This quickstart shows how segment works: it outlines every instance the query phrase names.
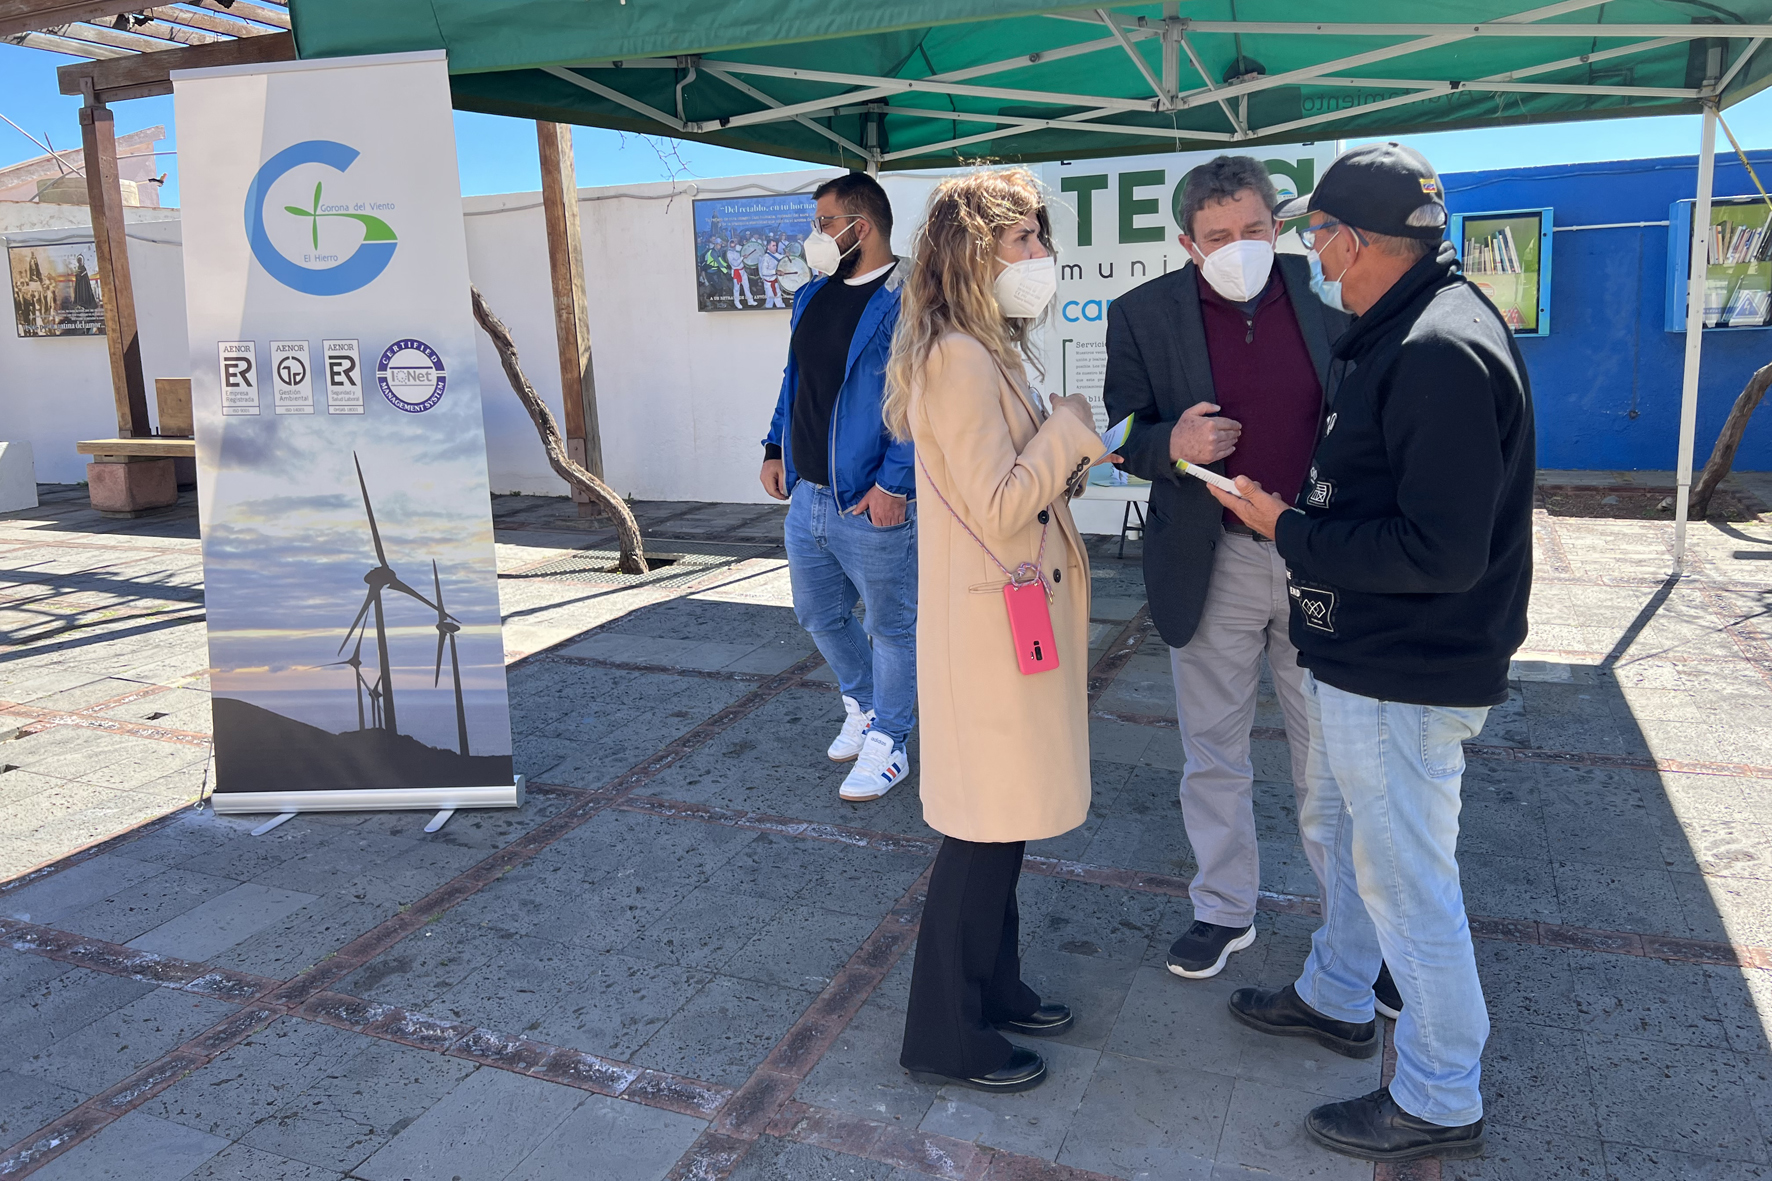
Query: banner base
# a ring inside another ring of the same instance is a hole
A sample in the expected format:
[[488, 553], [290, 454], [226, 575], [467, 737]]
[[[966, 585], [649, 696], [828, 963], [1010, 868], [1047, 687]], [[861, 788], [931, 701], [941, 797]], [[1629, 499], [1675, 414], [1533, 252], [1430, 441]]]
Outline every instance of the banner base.
[[516, 775], [512, 784], [494, 787], [457, 787], [426, 789], [380, 789], [257, 792], [214, 792], [208, 799], [216, 815], [313, 811], [402, 810], [426, 810], [517, 807], [524, 803], [526, 794], [526, 776]]

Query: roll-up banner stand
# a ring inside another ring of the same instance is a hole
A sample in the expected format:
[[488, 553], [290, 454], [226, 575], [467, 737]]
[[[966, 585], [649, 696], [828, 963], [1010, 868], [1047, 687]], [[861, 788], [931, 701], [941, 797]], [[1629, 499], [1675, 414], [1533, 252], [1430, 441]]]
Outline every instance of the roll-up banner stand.
[[216, 812], [518, 806], [524, 797], [513, 767], [483, 423], [445, 54], [432, 52], [174, 72], [184, 214], [184, 255], [216, 754]]

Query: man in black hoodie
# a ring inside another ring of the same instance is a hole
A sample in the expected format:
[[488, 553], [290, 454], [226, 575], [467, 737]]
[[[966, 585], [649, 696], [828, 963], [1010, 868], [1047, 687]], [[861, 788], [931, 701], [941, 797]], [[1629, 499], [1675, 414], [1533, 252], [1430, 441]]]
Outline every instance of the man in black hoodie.
[[1464, 742], [1480, 733], [1488, 708], [1506, 701], [1509, 660], [1526, 635], [1535, 467], [1533, 414], [1525, 366], [1501, 315], [1461, 274], [1453, 245], [1441, 241], [1447, 220], [1436, 174], [1413, 149], [1383, 143], [1355, 149], [1337, 159], [1312, 194], [1279, 210], [1282, 219], [1306, 215], [1319, 296], [1359, 317], [1333, 347], [1336, 360], [1312, 467], [1294, 507], [1239, 476], [1241, 498], [1213, 492], [1251, 528], [1273, 538], [1290, 571], [1291, 637], [1307, 670], [1311, 741], [1302, 826], [1327, 852], [1323, 924], [1297, 982], [1280, 990], [1240, 989], [1229, 1001], [1235, 1018], [1267, 1033], [1306, 1037], [1355, 1058], [1378, 1050], [1371, 983], [1383, 959], [1405, 1003], [1396, 1027], [1397, 1068], [1390, 1086], [1361, 1098], [1317, 1107], [1305, 1119], [1309, 1135], [1337, 1152], [1378, 1161], [1481, 1155], [1483, 1144], [1480, 1057], [1489, 1029], [1455, 860]]

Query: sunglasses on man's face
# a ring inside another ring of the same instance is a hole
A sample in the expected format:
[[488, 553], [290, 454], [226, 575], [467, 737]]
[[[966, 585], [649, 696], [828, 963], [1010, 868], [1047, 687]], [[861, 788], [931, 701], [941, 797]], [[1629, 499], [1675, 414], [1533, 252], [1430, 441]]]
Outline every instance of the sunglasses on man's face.
[[1307, 250], [1318, 251], [1333, 238], [1335, 231], [1345, 227], [1353, 233], [1357, 240], [1364, 241], [1360, 235], [1358, 229], [1336, 220], [1329, 220], [1315, 226], [1302, 227], [1298, 232], [1300, 239]]

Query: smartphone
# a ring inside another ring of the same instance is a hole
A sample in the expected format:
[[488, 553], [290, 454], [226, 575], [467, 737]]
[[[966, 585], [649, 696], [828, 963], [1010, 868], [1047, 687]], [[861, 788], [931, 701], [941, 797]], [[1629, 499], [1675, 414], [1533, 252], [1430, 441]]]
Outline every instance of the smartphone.
[[1020, 672], [1026, 676], [1056, 669], [1059, 663], [1045, 586], [1040, 580], [1018, 586], [1009, 583], [1002, 588], [1008, 614], [1011, 633]]

